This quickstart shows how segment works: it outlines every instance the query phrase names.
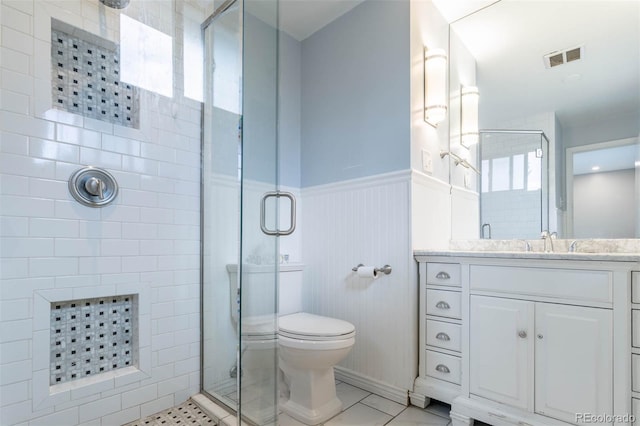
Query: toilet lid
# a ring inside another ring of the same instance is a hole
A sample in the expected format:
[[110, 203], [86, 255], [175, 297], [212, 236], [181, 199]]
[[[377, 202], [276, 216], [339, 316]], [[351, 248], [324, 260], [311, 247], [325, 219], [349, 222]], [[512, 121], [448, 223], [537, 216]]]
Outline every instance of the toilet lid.
[[286, 315], [279, 317], [279, 333], [284, 336], [294, 338], [306, 340], [331, 340], [346, 339], [355, 336], [355, 327], [349, 322], [337, 319], [305, 313], [297, 313]]

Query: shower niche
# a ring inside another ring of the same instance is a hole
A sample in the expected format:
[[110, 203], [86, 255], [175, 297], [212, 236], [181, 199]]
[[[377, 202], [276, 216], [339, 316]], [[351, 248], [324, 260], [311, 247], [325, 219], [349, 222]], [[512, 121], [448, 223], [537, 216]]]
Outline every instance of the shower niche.
[[52, 302], [50, 311], [51, 337], [50, 370], [50, 386], [57, 385], [136, 365], [138, 356], [135, 342], [137, 338], [137, 295], [129, 295]]
[[54, 108], [91, 118], [131, 128], [139, 128], [139, 100], [138, 91], [135, 86], [121, 81], [119, 48], [117, 44], [52, 18], [51, 40], [52, 100]]

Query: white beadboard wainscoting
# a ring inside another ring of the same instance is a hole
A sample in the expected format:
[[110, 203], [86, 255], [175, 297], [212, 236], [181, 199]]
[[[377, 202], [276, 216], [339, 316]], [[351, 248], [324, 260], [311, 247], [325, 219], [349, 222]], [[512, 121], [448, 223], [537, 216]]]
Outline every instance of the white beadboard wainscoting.
[[451, 240], [463, 240], [476, 239], [480, 237], [480, 221], [479, 214], [480, 196], [477, 192], [456, 186], [452, 186], [451, 191], [451, 217], [452, 223]]
[[412, 169], [411, 174], [411, 197], [412, 225], [411, 233], [412, 239], [411, 248], [416, 249], [448, 249], [451, 237], [452, 223], [452, 187], [447, 183]]
[[[408, 170], [302, 189], [302, 196], [304, 204], [303, 219], [305, 228], [302, 243], [303, 260], [306, 266], [304, 274], [304, 289], [305, 311], [353, 322], [356, 329], [356, 343], [351, 353], [337, 370], [340, 378], [404, 404], [417, 373], [417, 326], [418, 294], [415, 263], [412, 256], [410, 236], [411, 212], [410, 208], [411, 174]], [[388, 263], [394, 269], [390, 275], [383, 275], [375, 280], [357, 277], [352, 268], [360, 263], [378, 268]]]

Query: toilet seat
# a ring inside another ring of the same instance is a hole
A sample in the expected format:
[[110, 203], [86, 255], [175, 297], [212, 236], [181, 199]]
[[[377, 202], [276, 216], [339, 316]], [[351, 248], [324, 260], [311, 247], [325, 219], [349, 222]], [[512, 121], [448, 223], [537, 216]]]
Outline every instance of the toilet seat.
[[347, 340], [355, 337], [355, 327], [349, 322], [337, 319], [302, 312], [281, 316], [278, 323], [278, 336], [292, 339], [310, 341], [328, 341]]

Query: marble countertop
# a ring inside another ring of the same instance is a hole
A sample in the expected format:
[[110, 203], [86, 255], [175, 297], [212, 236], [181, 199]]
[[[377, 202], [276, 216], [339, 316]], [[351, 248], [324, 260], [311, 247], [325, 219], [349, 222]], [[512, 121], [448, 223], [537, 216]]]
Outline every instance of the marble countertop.
[[459, 257], [492, 258], [521, 259], [536, 259], [559, 260], [586, 261], [606, 261], [629, 262], [640, 262], [640, 253], [578, 253], [556, 252], [551, 253], [539, 252], [511, 251], [485, 251], [439, 250], [414, 250], [414, 256], [438, 256]]
[[[457, 240], [451, 241], [449, 249], [436, 249], [414, 250], [414, 256], [445, 256], [526, 259], [570, 260], [579, 261], [605, 261], [640, 262], [640, 239], [601, 239], [575, 240], [555, 239], [553, 242], [554, 252], [544, 252], [544, 242], [540, 240]], [[576, 240], [576, 252], [569, 252], [569, 246]], [[526, 243], [531, 247], [531, 251], [525, 251]]]

